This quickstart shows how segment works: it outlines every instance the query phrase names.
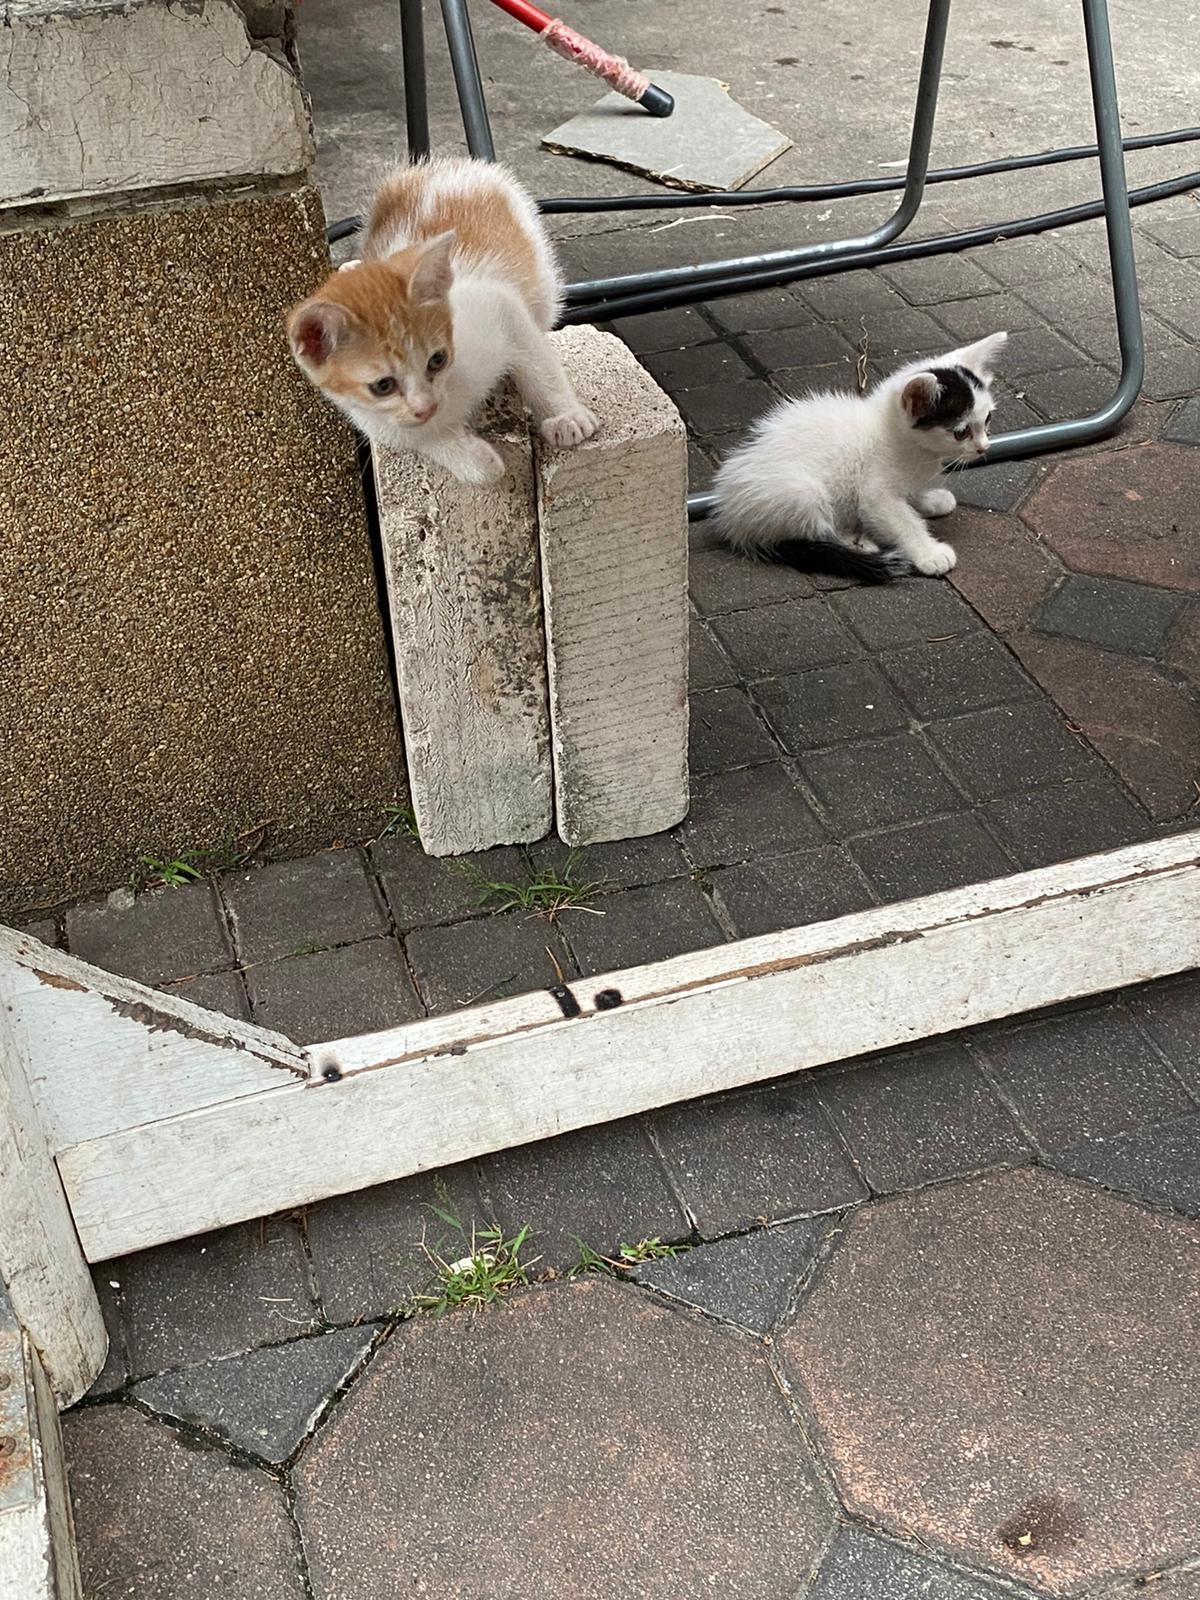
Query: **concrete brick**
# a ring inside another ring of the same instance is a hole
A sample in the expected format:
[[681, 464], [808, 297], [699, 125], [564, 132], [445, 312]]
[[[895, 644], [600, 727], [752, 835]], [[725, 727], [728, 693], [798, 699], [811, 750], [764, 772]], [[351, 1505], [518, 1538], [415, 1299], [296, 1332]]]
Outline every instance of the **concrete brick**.
[[1031, 793], [1016, 795], [981, 808], [980, 813], [1021, 868], [1029, 869], [1108, 850], [1147, 839], [1152, 831], [1149, 819], [1114, 778], [1105, 774], [1085, 781], [1051, 785]]
[[837, 615], [847, 623], [869, 649], [878, 650], [910, 643], [926, 643], [936, 639], [964, 633], [978, 626], [978, 621], [948, 585], [924, 579], [915, 579], [892, 586], [856, 587], [834, 595], [830, 603]]
[[555, 928], [545, 919], [510, 911], [444, 927], [422, 929], [408, 935], [404, 945], [421, 998], [431, 1013], [447, 1012], [507, 996], [543, 988], [558, 981], [550, 951], [568, 979], [574, 974], [574, 964]]
[[674, 406], [619, 341], [592, 328], [563, 329], [554, 339], [575, 392], [602, 422], [599, 433], [575, 449], [553, 451], [538, 439], [534, 449], [549, 691], [556, 828], [563, 841], [576, 845], [655, 834], [680, 821], [688, 806], [687, 729], [688, 660], [686, 446], [683, 425]]
[[[950, 575], [950, 582], [997, 634], [1005, 635], [1025, 626], [1035, 609], [1061, 575], [1061, 566], [1039, 539], [1014, 518], [960, 513], [955, 522], [967, 523], [961, 541], [963, 559]], [[985, 468], [987, 474], [1005, 468]], [[963, 474], [970, 479], [978, 474]]]
[[592, 914], [565, 915], [561, 925], [583, 975], [591, 976], [665, 959], [721, 943], [726, 937], [702, 888], [690, 878], [680, 878], [597, 898], [591, 905]]
[[635, 317], [619, 319], [612, 324], [613, 331], [636, 353], [643, 355], [655, 352], [672, 351], [715, 339], [717, 335], [713, 327], [696, 307], [680, 307]]
[[173, 888], [159, 888], [135, 896], [125, 889], [99, 900], [84, 902], [69, 909], [65, 921], [68, 947], [73, 954], [108, 971], [156, 986], [164, 982], [234, 965], [234, 955], [213, 884], [209, 881]]
[[1193, 1092], [1200, 1098], [1200, 978], [1194, 972], [1128, 991], [1127, 999], [1130, 1009]]
[[702, 436], [742, 429], [766, 411], [777, 397], [765, 382], [754, 378], [733, 382], [702, 385], [680, 392], [677, 396], [678, 407], [691, 432]]
[[849, 844], [849, 853], [883, 903], [890, 903], [1006, 876], [1014, 869], [1008, 857], [973, 813], [961, 813], [858, 837]]
[[1200, 1217], [1200, 1111], [1168, 1121], [1055, 1152], [1049, 1159], [1049, 1164], [1061, 1171], [1096, 1182], [1119, 1193], [1131, 1195], [1157, 1206], [1169, 1207], [1192, 1217]]
[[[8, 596], [7, 625], [23, 646], [0, 665], [0, 702], [8, 708], [0, 773], [0, 902], [50, 903], [124, 882], [139, 853], [214, 845], [268, 818], [270, 848], [286, 854], [373, 830], [400, 782], [400, 744], [352, 436], [295, 368], [280, 330], [281, 309], [311, 291], [327, 269], [324, 218], [314, 190], [284, 194], [174, 205], [0, 236], [0, 316], [13, 333], [0, 381], [0, 405], [8, 419], [0, 464], [0, 523], [23, 531], [0, 547], [0, 585]], [[66, 429], [74, 442], [65, 456], [57, 446]], [[124, 27], [115, 10], [98, 20]]]
[[387, 918], [382, 898], [367, 872], [363, 856], [355, 849], [341, 849], [222, 876], [221, 886], [241, 961], [248, 963], [268, 961], [302, 951], [370, 937], [387, 931]]
[[643, 364], [655, 379], [669, 393], [712, 384], [747, 380], [753, 375], [752, 370], [743, 358], [726, 342], [717, 342], [644, 356]]
[[923, 719], [952, 716], [1035, 696], [1038, 690], [1022, 670], [1014, 656], [993, 636], [982, 632], [947, 641], [887, 654], [878, 658], [880, 666], [916, 714]]
[[1113, 375], [1103, 368], [1079, 365], [1060, 370], [1031, 374], [1020, 380], [1026, 403], [1049, 422], [1085, 416], [1102, 408], [1112, 396], [1116, 387]]
[[301, 1043], [312, 1043], [395, 1027], [424, 1014], [399, 945], [394, 939], [376, 938], [363, 942], [256, 964], [248, 969], [246, 977], [255, 1020]]
[[917, 733], [906, 733], [875, 740], [857, 742], [801, 756], [797, 765], [823, 807], [837, 836], [841, 837], [894, 823], [909, 822], [934, 814], [962, 809], [963, 802]]
[[783, 1316], [796, 1289], [809, 1270], [831, 1229], [829, 1219], [807, 1218], [779, 1227], [758, 1229], [747, 1235], [708, 1243], [669, 1258], [651, 1260], [638, 1267], [634, 1275], [636, 1281], [676, 1300], [759, 1335], [769, 1334]]
[[[975, 262], [962, 255], [950, 255], [943, 257], [897, 264], [882, 270], [882, 276], [896, 287], [912, 305], [938, 307], [944, 302], [963, 300], [995, 292], [997, 282]], [[996, 329], [1004, 328], [1005, 324], [995, 324]]]
[[822, 600], [816, 597], [789, 601], [712, 618], [709, 624], [724, 649], [748, 680], [849, 659], [858, 653], [857, 643]]
[[[1044, 327], [1042, 317], [1014, 294], [993, 292], [974, 298], [957, 300], [937, 305], [935, 309], [936, 318], [948, 331], [953, 341], [960, 344], [968, 343], [998, 331], [1007, 331], [1011, 334], [1027, 329]], [[932, 263], [922, 262], [920, 266], [924, 268]]]
[[692, 696], [689, 742], [691, 774], [694, 778], [729, 769], [774, 760], [779, 756], [779, 750], [757, 717], [743, 689], [736, 687], [716, 690]]
[[1094, 775], [1100, 767], [1095, 756], [1065, 725], [1053, 707], [1041, 701], [1029, 704], [1004, 706], [929, 725], [927, 734], [967, 792], [981, 801], [1063, 780], [1079, 780]]
[[785, 565], [774, 565], [745, 558], [725, 548], [717, 547], [693, 551], [689, 566], [689, 588], [693, 601], [701, 614], [708, 617], [813, 594], [813, 586], [806, 576]]
[[377, 450], [372, 457], [389, 596], [411, 796], [423, 848], [438, 857], [537, 839], [550, 830], [553, 810], [550, 735], [532, 449], [526, 424], [513, 395], [506, 393], [491, 406], [483, 430], [505, 460], [505, 477], [493, 485], [468, 485], [416, 454]]
[[700, 867], [720, 865], [762, 855], [776, 855], [824, 842], [824, 831], [786, 769], [776, 762], [713, 775], [698, 782], [690, 815], [679, 831], [691, 859]]
[[759, 363], [768, 370], [821, 366], [854, 359], [855, 345], [844, 329], [820, 323], [750, 335], [745, 340], [745, 346]]
[[555, 838], [530, 847], [529, 856], [536, 870], [564, 870], [570, 861], [576, 878], [596, 884], [603, 890], [641, 886], [687, 875], [689, 867], [672, 835], [664, 833], [635, 839], [606, 842], [575, 850]]
[[1002, 1589], [978, 1577], [948, 1568], [923, 1552], [858, 1527], [841, 1527], [805, 1600], [867, 1600], [876, 1596], [890, 1600], [1007, 1600], [1030, 1600], [1028, 1591], [1017, 1592], [1007, 1587]]
[[1147, 586], [1105, 578], [1068, 575], [1044, 602], [1033, 618], [1033, 626], [1042, 632], [1062, 635], [1111, 650], [1152, 657], [1161, 656], [1171, 630], [1185, 604], [1183, 596]]
[[415, 839], [393, 837], [375, 842], [370, 849], [371, 862], [380, 877], [389, 908], [397, 926], [402, 930], [465, 920], [472, 916], [488, 914], [484, 901], [483, 882], [519, 882], [526, 874], [526, 859], [520, 847], [506, 846], [447, 860], [426, 855]]
[[713, 301], [706, 309], [709, 315], [722, 329], [735, 334], [760, 330], [783, 329], [803, 326], [812, 321], [812, 313], [798, 289], [772, 288], [747, 294], [727, 296]]
[[243, 974], [236, 971], [203, 974], [163, 986], [169, 992], [222, 1015], [249, 1021], [251, 1013]]
[[868, 908], [876, 900], [860, 871], [845, 850], [835, 845], [767, 858], [758, 858], [714, 870], [708, 876], [715, 897], [740, 937], [750, 937], [827, 920]]
[[[1044, 469], [1035, 461], [1014, 461], [986, 465], [956, 475], [953, 481], [953, 491], [961, 505], [996, 512], [1007, 512], [1013, 510], [1042, 475]], [[1024, 426], [1023, 421], [1012, 425]], [[957, 534], [957, 518], [954, 529]]]
[[692, 692], [702, 692], [710, 689], [729, 686], [739, 681], [737, 670], [716, 641], [709, 629], [701, 619], [692, 618], [689, 629], [689, 686]]
[[877, 668], [868, 661], [856, 660], [762, 681], [755, 685], [755, 699], [785, 751], [795, 753], [856, 738], [872, 738], [908, 725], [909, 715]]

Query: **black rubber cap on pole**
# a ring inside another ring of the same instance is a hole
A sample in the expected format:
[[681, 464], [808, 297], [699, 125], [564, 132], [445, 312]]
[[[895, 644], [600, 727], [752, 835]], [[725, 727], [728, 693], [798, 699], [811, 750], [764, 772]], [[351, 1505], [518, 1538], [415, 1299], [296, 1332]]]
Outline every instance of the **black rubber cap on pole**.
[[670, 117], [674, 109], [674, 99], [669, 93], [656, 85], [650, 84], [637, 103], [651, 115], [660, 118]]

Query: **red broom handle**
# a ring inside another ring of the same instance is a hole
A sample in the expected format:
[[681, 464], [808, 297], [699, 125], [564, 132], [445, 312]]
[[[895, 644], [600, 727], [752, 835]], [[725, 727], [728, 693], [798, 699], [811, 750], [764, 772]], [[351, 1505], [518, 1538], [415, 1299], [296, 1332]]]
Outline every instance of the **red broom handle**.
[[672, 97], [631, 66], [624, 58], [611, 54], [559, 20], [554, 19], [526, 0], [492, 0], [498, 7], [536, 33], [549, 48], [603, 80], [618, 92], [641, 105], [650, 114], [661, 117], [669, 116], [674, 108]]

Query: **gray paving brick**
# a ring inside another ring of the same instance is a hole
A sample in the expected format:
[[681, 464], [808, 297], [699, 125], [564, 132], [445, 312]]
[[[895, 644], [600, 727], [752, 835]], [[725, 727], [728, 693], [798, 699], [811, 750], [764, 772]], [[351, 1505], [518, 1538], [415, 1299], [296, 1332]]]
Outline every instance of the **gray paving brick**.
[[744, 343], [751, 355], [763, 367], [771, 371], [779, 369], [822, 366], [854, 358], [854, 343], [841, 328], [818, 322], [802, 326], [779, 329], [746, 336]]
[[643, 837], [595, 844], [574, 851], [557, 839], [547, 839], [530, 847], [530, 856], [535, 869], [563, 871], [573, 858], [572, 874], [576, 881], [596, 883], [603, 889], [640, 886], [686, 875], [690, 869], [671, 834], [662, 833]]
[[971, 1047], [994, 1086], [1008, 1099], [1043, 1152], [1064, 1150], [1160, 1122], [1195, 1109], [1181, 1084], [1150, 1046], [1125, 1006], [1108, 1004], [1006, 1029], [989, 1030], [974, 1034]]
[[534, 1276], [551, 1267], [560, 1273], [578, 1263], [582, 1244], [604, 1255], [615, 1255], [621, 1245], [634, 1245], [652, 1238], [672, 1242], [688, 1236], [689, 1226], [641, 1120], [630, 1119], [589, 1128], [490, 1156], [481, 1165], [482, 1178], [498, 1221], [510, 1238], [525, 1225], [531, 1229], [528, 1258], [539, 1257]]
[[341, 849], [223, 876], [222, 887], [240, 954], [244, 962], [259, 962], [305, 950], [353, 941], [388, 931], [387, 913], [358, 849]]
[[954, 341], [964, 345], [998, 331], [1016, 332], [1045, 325], [1040, 315], [1014, 294], [1001, 292], [982, 295], [976, 298], [941, 303], [934, 308], [935, 317], [948, 331]]
[[761, 1336], [771, 1332], [787, 1310], [791, 1297], [809, 1269], [833, 1226], [829, 1218], [807, 1218], [778, 1227], [759, 1229], [747, 1235], [707, 1243], [669, 1258], [647, 1261], [633, 1274], [637, 1282]]
[[1000, 369], [1005, 383], [1019, 393], [1028, 394], [1030, 375], [1085, 365], [1086, 357], [1060, 335], [1045, 325], [1041, 324], [1033, 328], [1011, 331], [1001, 358]]
[[679, 349], [712, 339], [716, 336], [711, 325], [695, 307], [681, 307], [618, 320], [612, 324], [613, 330], [631, 349], [640, 354]]
[[762, 607], [753, 611], [741, 611], [712, 618], [710, 626], [727, 654], [749, 680], [853, 658], [860, 647], [821, 598], [815, 596]]
[[1059, 278], [1077, 269], [1077, 263], [1057, 242], [1044, 237], [1031, 237], [1022, 239], [1004, 240], [982, 248], [979, 253], [980, 264], [1002, 283], [1012, 287], [1025, 286]]
[[1085, 781], [1056, 785], [1028, 794], [1015, 796], [982, 808], [982, 813], [1021, 868], [1029, 869], [1112, 849], [1148, 838], [1152, 826], [1147, 816], [1115, 779], [1105, 774]]
[[1038, 691], [1003, 644], [991, 634], [981, 632], [955, 639], [880, 656], [879, 663], [913, 710], [922, 718], [946, 717], [1037, 695]]
[[132, 1390], [137, 1399], [159, 1415], [197, 1426], [274, 1465], [284, 1462], [302, 1441], [325, 1403], [368, 1353], [376, 1330], [370, 1326], [345, 1329], [192, 1367], [144, 1381]]
[[[337, 1323], [355, 1323], [393, 1314], [432, 1281], [436, 1273], [426, 1249], [452, 1262], [469, 1251], [472, 1230], [490, 1227], [493, 1218], [473, 1164], [466, 1163], [330, 1199], [306, 1209], [306, 1232], [320, 1300], [327, 1320]], [[462, 1231], [448, 1224], [438, 1211], [456, 1220]]]
[[1150, 234], [1172, 254], [1186, 258], [1200, 257], [1200, 213], [1193, 213], [1188, 216], [1157, 219], [1151, 214], [1142, 224], [1144, 231]]
[[1006, 1109], [998, 1102], [962, 1044], [947, 1043], [862, 1060], [851, 1067], [817, 1073], [813, 1080], [825, 1110], [847, 1144], [862, 1175], [875, 1193], [883, 1194], [1030, 1159], [1030, 1148]]
[[790, 398], [801, 398], [816, 393], [830, 391], [858, 392], [859, 388], [856, 356], [852, 351], [839, 360], [822, 364], [772, 370], [772, 383]]
[[1021, 381], [1026, 403], [1049, 422], [1084, 416], [1102, 408], [1113, 395], [1116, 385], [1113, 375], [1102, 367], [1078, 365], [1061, 370], [1030, 374]]
[[713, 301], [707, 308], [709, 314], [720, 327], [734, 333], [804, 325], [811, 321], [812, 312], [795, 290], [785, 288], [761, 290], [753, 293], [724, 297]]
[[779, 751], [755, 714], [745, 693], [741, 688], [727, 688], [691, 696], [690, 705], [689, 766], [693, 778], [732, 768], [777, 759]]
[[708, 385], [729, 383], [748, 379], [753, 376], [752, 370], [741, 356], [724, 341], [693, 346], [680, 350], [649, 354], [644, 359], [644, 364], [661, 386], [674, 396], [679, 391]]
[[303, 1334], [313, 1328], [316, 1314], [299, 1227], [291, 1219], [269, 1218], [162, 1246], [110, 1262], [103, 1269], [106, 1279], [118, 1285], [131, 1374], [137, 1378], [166, 1369], [222, 1357]]
[[1173, 625], [1185, 605], [1185, 597], [1141, 584], [1100, 577], [1068, 575], [1043, 603], [1033, 621], [1039, 630], [1093, 643], [1103, 648], [1154, 657], [1161, 655]]
[[692, 861], [702, 868], [739, 861], [755, 855], [774, 855], [823, 842], [825, 834], [788, 771], [777, 762], [716, 774], [700, 780], [694, 785], [690, 813], [678, 831]]
[[737, 671], [702, 620], [692, 617], [689, 630], [689, 685], [692, 692], [700, 692], [737, 683], [739, 679]]
[[[1062, 331], [1070, 342], [1114, 371], [1119, 370], [1120, 358], [1115, 313], [1110, 305], [1107, 313], [1072, 324]], [[1143, 341], [1147, 352], [1177, 347], [1181, 342], [1178, 334], [1154, 317], [1143, 313]]]
[[1172, 412], [1163, 434], [1164, 439], [1190, 444], [1200, 444], [1200, 396], [1185, 403]]
[[1033, 1600], [1031, 1592], [997, 1587], [979, 1577], [954, 1571], [924, 1553], [858, 1527], [841, 1528], [807, 1595], [807, 1600]]
[[125, 1331], [120, 1308], [120, 1290], [112, 1285], [120, 1282], [114, 1275], [114, 1263], [104, 1262], [91, 1269], [92, 1280], [101, 1309], [108, 1339], [108, 1347], [103, 1367], [87, 1392], [89, 1398], [99, 1398], [119, 1390], [128, 1380], [129, 1366]]
[[19, 931], [52, 947], [57, 947], [60, 942], [58, 924], [54, 918], [45, 918], [36, 921], [24, 924]]
[[813, 594], [813, 586], [806, 576], [787, 566], [753, 560], [722, 548], [708, 548], [692, 553], [689, 565], [689, 591], [698, 611], [708, 617]]
[[389, 907], [398, 927], [405, 929], [463, 920], [485, 914], [483, 881], [523, 881], [528, 872], [522, 851], [516, 846], [506, 846], [461, 857], [441, 859], [427, 855], [414, 839], [388, 838], [371, 846], [371, 858], [382, 882]]
[[826, 1120], [811, 1088], [802, 1081], [671, 1108], [652, 1117], [652, 1128], [702, 1236], [711, 1237], [745, 1229], [749, 1224], [834, 1211], [865, 1198], [867, 1193]]
[[927, 735], [969, 794], [982, 801], [1062, 780], [1080, 780], [1094, 775], [1102, 767], [1094, 752], [1066, 727], [1056, 710], [1043, 701], [999, 707], [928, 725]]
[[696, 440], [690, 439], [687, 442], [688, 486], [690, 492], [701, 492], [707, 488], [713, 475], [713, 464], [707, 451]]
[[1200, 1095], [1200, 973], [1193, 972], [1177, 978], [1170, 978], [1127, 991], [1128, 1006], [1196, 1095]]
[[874, 903], [872, 894], [854, 863], [842, 847], [830, 846], [720, 868], [709, 875], [713, 891], [741, 937], [748, 937], [827, 920], [861, 910]]
[[785, 750], [794, 753], [852, 738], [873, 737], [908, 725], [908, 714], [879, 670], [867, 660], [855, 660], [761, 681], [755, 687], [755, 698]]
[[1056, 1152], [1048, 1160], [1058, 1170], [1102, 1184], [1106, 1188], [1200, 1218], [1200, 1111], [1161, 1124], [1139, 1128], [1131, 1132]]
[[1113, 307], [1113, 290], [1106, 278], [1083, 267], [1077, 267], [1073, 270], [1035, 284], [1023, 286], [1021, 293], [1049, 322], [1063, 326], [1105, 315]]
[[255, 1020], [301, 1043], [329, 1040], [394, 1027], [424, 1015], [398, 942], [391, 938], [378, 938], [359, 943], [249, 966], [245, 975]]
[[543, 988], [558, 981], [548, 948], [569, 977], [574, 967], [555, 927], [544, 918], [511, 911], [443, 927], [420, 929], [406, 936], [406, 951], [421, 997], [432, 1015]]
[[901, 263], [883, 269], [882, 275], [914, 305], [937, 307], [943, 302], [966, 299], [992, 293], [997, 287], [996, 281], [975, 261], [958, 254], [924, 260]]
[[925, 311], [901, 303], [901, 309], [853, 311], [837, 325], [856, 348], [863, 336], [864, 323], [869, 358], [890, 370], [911, 358], [945, 352], [949, 347], [946, 331]]
[[1154, 400], [1170, 400], [1192, 396], [1200, 387], [1200, 349], [1183, 341], [1173, 345], [1151, 351], [1147, 355], [1143, 392]]
[[74, 906], [66, 914], [67, 943], [71, 953], [104, 969], [152, 985], [234, 965], [234, 956], [212, 883], [205, 882], [177, 888], [163, 888], [136, 895], [123, 891]]
[[901, 311], [905, 308], [905, 300], [878, 274], [868, 269], [801, 282], [795, 290], [820, 318], [832, 321], [852, 320], [857, 327], [857, 317], [869, 315], [875, 318]]
[[956, 474], [953, 480], [953, 491], [961, 505], [999, 512], [1009, 512], [1017, 506], [1032, 486], [1044, 474], [1044, 468], [1037, 461], [1013, 461], [986, 465]]
[[961, 813], [857, 838], [848, 846], [851, 855], [882, 902], [890, 903], [1006, 876], [1013, 871], [1010, 860], [972, 813]]
[[690, 431], [703, 436], [743, 428], [767, 410], [777, 398], [762, 380], [743, 380], [739, 381], [710, 384], [681, 391], [673, 397]]
[[839, 837], [963, 808], [961, 798], [945, 776], [918, 735], [907, 733], [803, 755], [797, 762], [802, 773], [817, 796]]
[[883, 650], [906, 644], [934, 642], [949, 636], [967, 632], [979, 626], [978, 618], [947, 584], [927, 579], [912, 579], [893, 585], [869, 588], [860, 586], [837, 593], [830, 600], [831, 606], [871, 650]]
[[593, 903], [597, 916], [582, 912], [564, 916], [562, 925], [584, 975], [595, 975], [668, 958], [723, 942], [725, 936], [702, 889], [688, 877], [604, 896]]
[[204, 974], [164, 986], [167, 992], [223, 1015], [245, 1020], [251, 1016], [243, 975], [234, 971]]

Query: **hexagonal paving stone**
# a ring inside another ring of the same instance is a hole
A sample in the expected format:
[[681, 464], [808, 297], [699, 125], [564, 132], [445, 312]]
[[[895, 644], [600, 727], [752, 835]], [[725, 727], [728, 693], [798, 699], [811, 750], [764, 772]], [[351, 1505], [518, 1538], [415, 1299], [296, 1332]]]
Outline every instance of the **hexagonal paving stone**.
[[1178, 1563], [1200, 1547], [1200, 1229], [1083, 1185], [1029, 1168], [931, 1189], [858, 1212], [783, 1344], [787, 1362], [809, 1396], [821, 1438], [848, 1508], [892, 1530], [1055, 1595]]
[[221, 1451], [196, 1444], [125, 1406], [105, 1405], [69, 1413], [64, 1419], [64, 1433], [84, 1593], [91, 1600], [270, 1600], [305, 1600], [296, 1535], [285, 1507], [282, 1487], [263, 1474], [234, 1462]]
[[413, 1320], [400, 1328], [303, 1457], [296, 1473], [299, 1509], [316, 1600], [394, 1600], [399, 1594], [453, 1595], [456, 1600], [513, 1600], [552, 1593], [556, 1600], [675, 1600], [704, 1593], [730, 1600], [794, 1600], [830, 1531], [831, 1509], [759, 1345], [744, 1337], [662, 1307], [633, 1286], [586, 1280], [527, 1292], [486, 1313]]
[[1184, 446], [1151, 445], [1075, 458], [1060, 463], [1024, 507], [1022, 518], [1076, 571], [1131, 579], [1171, 589], [1200, 592], [1200, 513], [1196, 510], [1200, 483], [1200, 456]]

